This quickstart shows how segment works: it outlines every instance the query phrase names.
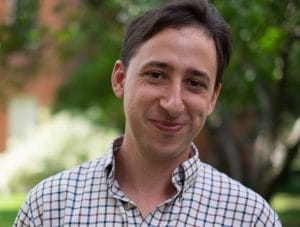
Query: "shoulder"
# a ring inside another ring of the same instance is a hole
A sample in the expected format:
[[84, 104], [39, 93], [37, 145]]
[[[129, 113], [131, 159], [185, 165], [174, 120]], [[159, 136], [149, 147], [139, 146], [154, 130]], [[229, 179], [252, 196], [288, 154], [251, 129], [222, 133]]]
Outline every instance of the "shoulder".
[[105, 165], [106, 157], [104, 157], [90, 161], [88, 161], [76, 167], [59, 173], [55, 175], [49, 177], [42, 181], [38, 184], [30, 191], [29, 195], [38, 194], [40, 198], [40, 196], [44, 196], [49, 194], [49, 193], [53, 194], [57, 193], [70, 192], [78, 192], [82, 190], [89, 185], [94, 183], [95, 180], [100, 180], [104, 178], [105, 174]]
[[[258, 194], [251, 189], [243, 185], [239, 182], [222, 173], [211, 166], [205, 163], [199, 162], [198, 176], [196, 182], [195, 186], [197, 190], [201, 190], [204, 197], [209, 198], [215, 206], [227, 213], [230, 216], [247, 223], [254, 223], [258, 225], [267, 224], [273, 223], [275, 227], [276, 226], [281, 226], [279, 219], [277, 215], [266, 201]], [[279, 225], [274, 224], [276, 223]]]
[[104, 157], [102, 158], [97, 159], [89, 161], [88, 161], [78, 166], [68, 170], [63, 171], [47, 178], [39, 183], [37, 186], [38, 188], [44, 185], [50, 185], [48, 186], [58, 183], [62, 185], [68, 185], [78, 181], [86, 180], [90, 175], [98, 174], [102, 174], [102, 168], [101, 168], [104, 164]]
[[[19, 211], [15, 222], [15, 226], [26, 226], [33, 223], [36, 225], [42, 225], [43, 221], [52, 216], [61, 216], [65, 209], [71, 204], [75, 205], [77, 201], [93, 194], [91, 193], [98, 190], [102, 187], [105, 187], [104, 180], [105, 182], [105, 168], [107, 161], [107, 156], [103, 157], [92, 161], [89, 161], [69, 170], [61, 172], [42, 181], [30, 190], [25, 201]], [[107, 189], [103, 189], [104, 192]]]

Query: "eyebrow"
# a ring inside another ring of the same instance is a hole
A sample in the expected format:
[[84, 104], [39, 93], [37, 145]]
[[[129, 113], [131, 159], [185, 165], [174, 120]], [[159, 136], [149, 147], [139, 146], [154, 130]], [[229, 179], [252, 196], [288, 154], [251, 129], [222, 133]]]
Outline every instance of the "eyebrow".
[[174, 67], [169, 64], [165, 62], [159, 61], [151, 61], [147, 63], [142, 66], [142, 68], [153, 67], [157, 67], [172, 71], [174, 70]]
[[203, 78], [206, 80], [208, 81], [206, 82], [210, 82], [211, 79], [208, 73], [207, 72], [194, 69], [189, 69], [188, 71], [187, 69], [187, 74], [190, 75], [191, 75]]

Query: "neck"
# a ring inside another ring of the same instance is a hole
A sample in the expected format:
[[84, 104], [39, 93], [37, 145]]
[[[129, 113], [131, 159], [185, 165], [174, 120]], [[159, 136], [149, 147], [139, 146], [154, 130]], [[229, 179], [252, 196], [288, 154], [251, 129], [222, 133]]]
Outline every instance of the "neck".
[[116, 177], [122, 189], [126, 188], [132, 192], [137, 193], [144, 193], [146, 194], [153, 193], [157, 194], [159, 190], [159, 194], [163, 194], [168, 191], [172, 186], [171, 181], [171, 177], [172, 173], [176, 167], [163, 162], [152, 162], [129, 152], [122, 148], [116, 155]]
[[172, 184], [171, 179], [173, 171], [182, 161], [182, 157], [177, 160], [161, 160], [163, 161], [155, 160], [150, 160], [144, 156], [136, 149], [126, 147], [126, 143], [123, 142], [120, 151], [116, 153], [116, 174], [115, 176], [119, 184], [122, 191], [137, 205], [143, 216], [145, 216], [159, 204], [166, 200], [176, 193], [176, 187]]

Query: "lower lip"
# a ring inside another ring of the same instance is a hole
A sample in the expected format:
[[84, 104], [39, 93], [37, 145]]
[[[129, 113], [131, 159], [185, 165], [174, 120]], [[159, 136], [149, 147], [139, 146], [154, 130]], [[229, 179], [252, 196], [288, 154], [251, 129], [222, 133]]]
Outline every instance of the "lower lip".
[[181, 124], [175, 124], [173, 125], [169, 124], [165, 124], [165, 123], [152, 120], [151, 119], [151, 123], [157, 128], [161, 131], [168, 133], [178, 133], [183, 127], [183, 125]]

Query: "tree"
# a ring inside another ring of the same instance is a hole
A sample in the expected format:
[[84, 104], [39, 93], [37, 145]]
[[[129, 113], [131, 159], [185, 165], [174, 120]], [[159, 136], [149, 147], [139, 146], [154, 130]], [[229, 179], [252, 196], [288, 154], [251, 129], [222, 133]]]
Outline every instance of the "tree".
[[72, 17], [65, 28], [57, 34], [61, 53], [66, 57], [77, 58], [73, 73], [61, 88], [58, 93], [57, 100], [54, 110], [58, 111], [66, 108], [76, 112], [84, 112], [95, 121], [102, 124], [107, 124], [114, 127], [120, 128], [124, 125], [124, 121], [121, 102], [116, 99], [113, 94], [111, 89], [110, 76], [114, 61], [119, 58], [122, 34], [125, 26], [133, 15], [137, 14], [142, 10], [150, 7], [160, 2], [156, 0], [149, 1], [139, 0], [123, 1], [119, 0], [109, 1], [94, 1], [90, 0], [83, 3], [83, 10]]
[[[20, 1], [15, 1], [14, 10], [10, 14], [6, 15], [7, 21], [3, 21], [0, 25], [0, 72], [1, 76], [0, 85], [0, 98], [2, 101], [10, 90], [17, 87], [17, 88], [30, 79], [30, 78], [20, 75], [19, 71], [23, 71], [22, 70], [10, 67], [9, 62], [9, 57], [18, 52], [22, 52], [30, 57], [30, 61], [28, 63], [29, 68], [35, 65], [35, 59], [33, 51], [36, 47], [37, 40], [39, 39], [39, 35], [36, 23], [37, 14], [36, 13], [39, 6], [38, 1], [34, 0]], [[2, 73], [4, 72], [11, 72], [9, 73]]]
[[299, 128], [295, 131], [298, 126], [300, 110], [298, 104], [300, 96], [297, 88], [300, 84], [299, 76], [299, 67], [297, 67], [300, 51], [300, 38], [299, 27], [300, 23], [299, 2], [291, 0], [285, 1], [246, 1], [242, 0], [222, 1], [215, 0], [214, 2], [232, 27], [234, 44], [234, 53], [231, 65], [224, 78], [223, 97], [218, 107], [217, 122], [210, 121], [209, 131], [213, 132], [212, 143], [216, 144], [214, 151], [218, 154], [214, 157], [228, 157], [217, 161], [220, 168], [224, 168], [230, 175], [234, 176], [263, 195], [268, 200], [278, 185], [286, 175], [290, 165], [299, 150]]

